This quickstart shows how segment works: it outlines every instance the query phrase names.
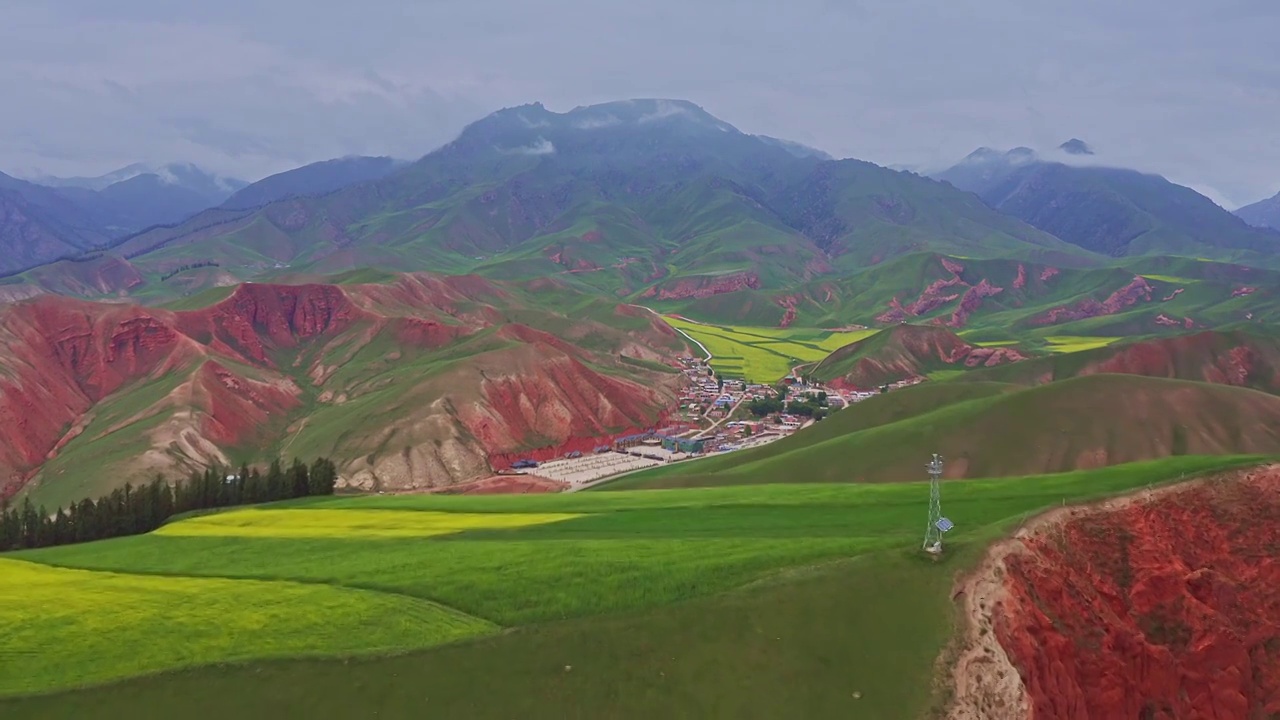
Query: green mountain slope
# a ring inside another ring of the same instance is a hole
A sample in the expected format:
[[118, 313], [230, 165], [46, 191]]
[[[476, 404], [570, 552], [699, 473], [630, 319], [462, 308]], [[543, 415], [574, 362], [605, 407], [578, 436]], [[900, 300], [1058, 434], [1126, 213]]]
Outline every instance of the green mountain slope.
[[124, 291], [142, 298], [174, 297], [162, 279], [196, 265], [221, 268], [182, 285], [181, 292], [192, 292], [222, 281], [273, 278], [282, 272], [318, 275], [362, 267], [481, 274], [495, 279], [524, 280], [553, 275], [581, 288], [614, 296], [660, 300], [699, 299], [743, 291], [778, 292], [824, 278], [835, 278], [906, 253], [934, 251], [969, 257], [1007, 257], [1083, 267], [1097, 261], [1087, 253], [987, 207], [967, 193], [926, 178], [855, 161], [828, 161], [820, 154], [744, 133], [684, 101], [638, 100], [592, 106], [556, 114], [537, 104], [506, 109], [470, 125], [454, 142], [379, 179], [348, 186], [324, 196], [287, 198], [254, 210], [216, 209], [173, 228], [159, 228], [127, 239], [112, 251], [135, 267], [143, 282]]
[[[1000, 391], [988, 384], [958, 396], [936, 395], [950, 383], [928, 384], [875, 397], [823, 420], [823, 440], [811, 443], [804, 432], [764, 446], [630, 476], [615, 483], [618, 489], [747, 484], [771, 482], [901, 482], [919, 479], [924, 470], [920, 460], [937, 451], [947, 458], [947, 477], [991, 477], [1067, 471], [1177, 455], [1280, 452], [1280, 397], [1242, 388], [1197, 382], [1105, 374], [1082, 377], [1031, 388]], [[857, 417], [865, 411], [897, 420], [869, 427]], [[894, 413], [876, 406], [909, 402], [912, 412]], [[929, 407], [935, 397], [943, 404]]]

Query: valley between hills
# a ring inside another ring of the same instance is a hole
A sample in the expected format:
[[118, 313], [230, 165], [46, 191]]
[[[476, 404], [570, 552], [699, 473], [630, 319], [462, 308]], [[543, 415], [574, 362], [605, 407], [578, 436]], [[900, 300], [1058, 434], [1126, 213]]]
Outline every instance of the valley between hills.
[[[1156, 176], [984, 150], [931, 178], [745, 133], [687, 101], [638, 100], [553, 112], [538, 104], [505, 109], [471, 124], [454, 141], [414, 162], [338, 160], [229, 189], [173, 219], [126, 229], [112, 197], [11, 183], [0, 241], [23, 249], [0, 280], [0, 520], [0, 710], [7, 717], [299, 715], [496, 717], [1253, 718], [1280, 711], [1274, 601], [1280, 582], [1271, 534], [1280, 431], [1280, 231], [1250, 224], [1189, 189]], [[940, 555], [919, 550], [930, 494], [924, 463], [940, 453], [942, 508], [953, 524]]]

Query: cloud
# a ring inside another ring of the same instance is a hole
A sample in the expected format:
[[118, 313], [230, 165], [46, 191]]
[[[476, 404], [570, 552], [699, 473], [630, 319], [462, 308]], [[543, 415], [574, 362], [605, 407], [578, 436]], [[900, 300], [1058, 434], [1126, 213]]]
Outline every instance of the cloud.
[[[1109, 162], [1164, 174], [1215, 189], [1232, 202], [1252, 202], [1280, 185], [1280, 137], [1272, 129], [1280, 111], [1280, 5], [1272, 0], [1235, 0], [1216, 4], [1179, 0], [1051, 2], [1047, 0], [902, 0], [894, 3], [738, 0], [622, 2], [566, 0], [551, 7], [508, 0], [373, 1], [365, 4], [237, 0], [187, 4], [145, 0], [5, 0], [5, 22], [0, 24], [0, 97], [21, 112], [0, 113], [0, 169], [42, 168], [62, 174], [95, 174], [140, 160], [156, 165], [180, 159], [246, 178], [348, 153], [416, 157], [454, 138], [464, 125], [495, 109], [539, 101], [556, 110], [635, 97], [686, 98], [746, 132], [795, 140], [840, 156], [914, 167], [948, 166], [978, 146], [1049, 148], [1075, 135], [1097, 145]], [[651, 121], [683, 110], [672, 103], [649, 114]]]
[[574, 121], [572, 125], [575, 129], [585, 130], [600, 129], [615, 126], [621, 124], [621, 120], [612, 114], [607, 113], [602, 115], [589, 117]]
[[514, 153], [528, 155], [547, 155], [555, 153], [554, 145], [549, 141], [544, 138], [539, 137], [537, 141], [529, 146], [518, 147], [508, 151]]
[[687, 107], [664, 100], [658, 100], [655, 104], [655, 108], [652, 112], [641, 115], [637, 122], [641, 123], [646, 123], [675, 116], [688, 114], [690, 111]]

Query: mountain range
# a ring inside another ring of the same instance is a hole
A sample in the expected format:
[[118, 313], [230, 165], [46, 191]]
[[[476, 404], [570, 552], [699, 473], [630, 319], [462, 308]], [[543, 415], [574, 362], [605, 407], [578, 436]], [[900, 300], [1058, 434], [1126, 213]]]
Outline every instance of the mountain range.
[[241, 181], [218, 177], [189, 164], [176, 163], [153, 168], [138, 163], [98, 177], [42, 177], [35, 181], [23, 180], [0, 173], [0, 211], [5, 219], [0, 225], [0, 249], [6, 250], [0, 260], [0, 273], [10, 273], [108, 245], [114, 240], [153, 226], [179, 222], [202, 210], [220, 203], [247, 184]]
[[[515, 457], [540, 457], [657, 424], [672, 413], [681, 381], [670, 360], [692, 349], [653, 312], [730, 325], [831, 329], [863, 326], [886, 331], [836, 351], [809, 371], [832, 387], [864, 388], [908, 378], [998, 375], [1003, 384], [1024, 384], [1024, 373], [1071, 376], [1058, 354], [1126, 338], [1152, 342], [1193, 333], [1263, 331], [1280, 306], [1280, 232], [1251, 226], [1196, 192], [1155, 175], [1111, 167], [1084, 140], [1072, 139], [1052, 151], [980, 149], [935, 178], [828, 155], [803, 145], [741, 131], [691, 102], [645, 98], [554, 112], [537, 103], [500, 110], [466, 127], [454, 141], [412, 162], [361, 156], [315, 163], [247, 184], [223, 181], [189, 166], [133, 167], [99, 178], [45, 179], [46, 185], [0, 175], [0, 370], [0, 413], [18, 429], [0, 456], [0, 478], [54, 503], [97, 491], [100, 466], [117, 480], [270, 454], [340, 456], [344, 481], [362, 488], [424, 487], [481, 477]], [[1270, 346], [1231, 337], [1207, 345], [1271, 358]], [[1133, 353], [1164, 352], [1208, 364], [1196, 347], [1144, 345]], [[1219, 383], [1209, 373], [1168, 375], [1189, 383]]]
[[1057, 148], [1063, 161], [1041, 158], [1033, 149], [1021, 147], [1003, 153], [980, 147], [956, 165], [936, 175], [939, 179], [976, 194], [992, 207], [1087, 250], [1111, 257], [1159, 254], [1205, 257], [1222, 260], [1272, 262], [1280, 250], [1280, 232], [1251, 226], [1192, 189], [1169, 182], [1161, 176], [1099, 164], [1092, 150], [1082, 141], [1074, 139]]
[[1235, 214], [1250, 225], [1256, 227], [1280, 230], [1280, 192], [1276, 196], [1236, 209]]

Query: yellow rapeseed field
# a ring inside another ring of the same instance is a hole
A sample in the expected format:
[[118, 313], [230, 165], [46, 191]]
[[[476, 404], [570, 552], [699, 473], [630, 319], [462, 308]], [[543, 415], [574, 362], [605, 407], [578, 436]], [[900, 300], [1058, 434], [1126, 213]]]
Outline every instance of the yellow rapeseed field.
[[787, 375], [795, 365], [820, 361], [832, 352], [846, 345], [874, 334], [874, 330], [840, 332], [810, 328], [773, 328], [701, 324], [665, 315], [664, 320], [674, 328], [682, 330], [702, 343], [713, 356], [711, 364], [718, 372], [730, 377], [740, 377], [755, 382], [772, 383]]
[[1043, 339], [1050, 344], [1048, 349], [1052, 352], [1059, 353], [1068, 353], [1094, 349], [1107, 346], [1121, 339], [1114, 337], [1079, 336], [1048, 336]]
[[277, 538], [389, 538], [428, 537], [481, 529], [504, 529], [556, 522], [580, 516], [566, 513], [465, 513], [421, 511], [296, 509], [245, 509], [197, 517], [166, 525], [154, 533], [163, 536], [199, 536]]

